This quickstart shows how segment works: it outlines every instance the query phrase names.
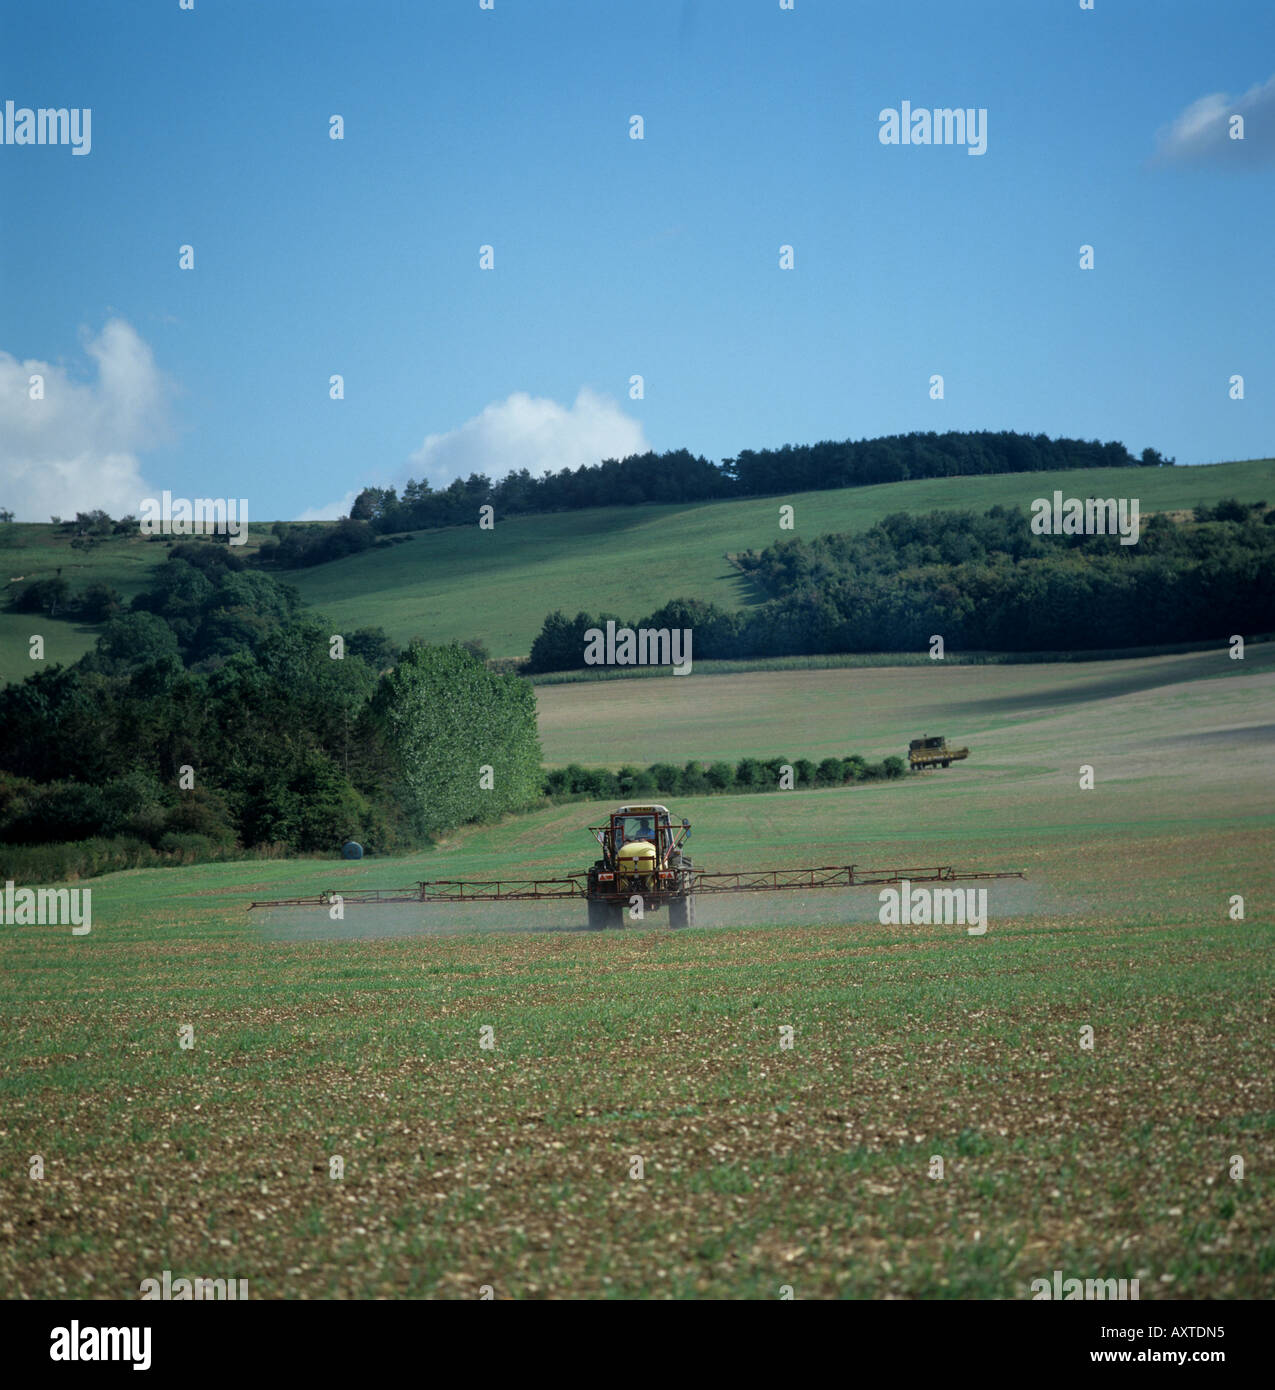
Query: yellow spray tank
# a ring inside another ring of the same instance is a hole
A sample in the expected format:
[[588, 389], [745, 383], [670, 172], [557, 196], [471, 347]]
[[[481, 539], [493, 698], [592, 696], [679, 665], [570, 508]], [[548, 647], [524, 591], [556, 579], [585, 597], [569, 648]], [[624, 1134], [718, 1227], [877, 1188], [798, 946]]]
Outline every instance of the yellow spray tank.
[[647, 840], [635, 840], [622, 845], [616, 855], [619, 871], [628, 876], [641, 877], [649, 882], [654, 877], [656, 870], [656, 852], [654, 844]]

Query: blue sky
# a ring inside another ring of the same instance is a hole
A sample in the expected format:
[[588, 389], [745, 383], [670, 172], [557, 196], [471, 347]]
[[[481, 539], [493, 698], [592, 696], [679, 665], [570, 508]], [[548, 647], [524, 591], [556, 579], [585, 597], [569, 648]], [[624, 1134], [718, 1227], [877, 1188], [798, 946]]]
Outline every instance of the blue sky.
[[[0, 501], [28, 520], [100, 505], [120, 515], [150, 495], [247, 497], [255, 520], [323, 512], [364, 484], [581, 462], [635, 447], [689, 448], [716, 460], [747, 448], [920, 429], [1009, 428], [1151, 445], [1188, 463], [1271, 455], [1275, 438], [1272, 231], [1275, 226], [1275, 10], [1268, 1], [1098, 0], [1092, 13], [1067, 0], [885, 4], [849, 0], [649, 0], [634, 4], [529, 0], [330, 3], [61, 4], [9, 7], [0, 57], [0, 105], [91, 107], [92, 151], [82, 158], [64, 147], [0, 145]], [[915, 107], [987, 108], [987, 151], [881, 144], [878, 113], [907, 99]], [[1246, 116], [1243, 144], [1218, 135], [1228, 113]], [[46, 377], [45, 401], [27, 399], [31, 373]], [[1228, 398], [1231, 374], [1245, 376], [1245, 400]], [[1095, 246], [1095, 270], [1077, 267], [1083, 243]], [[195, 269], [178, 269], [180, 245], [195, 247]], [[344, 376], [345, 400], [329, 400], [331, 374]], [[344, 117], [345, 140], [328, 139], [331, 114]], [[479, 270], [480, 245], [494, 247], [495, 269]], [[794, 247], [795, 270], [779, 269], [780, 245]], [[632, 374], [645, 377], [645, 399], [628, 398]], [[644, 117], [645, 139], [629, 139], [630, 115]], [[945, 399], [930, 399], [931, 374], [944, 375]]]

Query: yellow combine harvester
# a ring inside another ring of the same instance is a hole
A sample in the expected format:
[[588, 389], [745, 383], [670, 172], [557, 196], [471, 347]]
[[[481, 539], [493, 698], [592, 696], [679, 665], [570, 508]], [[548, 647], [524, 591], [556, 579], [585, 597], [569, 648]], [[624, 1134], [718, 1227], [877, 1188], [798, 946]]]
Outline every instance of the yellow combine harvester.
[[968, 747], [950, 748], [943, 737], [926, 737], [910, 741], [908, 759], [910, 770], [915, 771], [938, 768], [947, 768], [951, 762], [966, 759], [969, 755]]

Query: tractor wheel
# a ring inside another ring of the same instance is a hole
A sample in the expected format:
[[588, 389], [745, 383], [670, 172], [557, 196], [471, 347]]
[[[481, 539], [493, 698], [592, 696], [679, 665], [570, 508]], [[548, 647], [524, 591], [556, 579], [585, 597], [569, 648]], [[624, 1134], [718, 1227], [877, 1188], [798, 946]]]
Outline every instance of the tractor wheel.
[[605, 905], [609, 915], [608, 925], [617, 929], [624, 929], [627, 925], [627, 917], [625, 903], [613, 903]]
[[693, 893], [684, 897], [672, 899], [669, 903], [669, 915], [670, 927], [674, 929], [695, 925], [695, 901]]
[[606, 928], [608, 916], [607, 904], [601, 900], [589, 899], [587, 903], [588, 913], [588, 926], [590, 930], [600, 931]]

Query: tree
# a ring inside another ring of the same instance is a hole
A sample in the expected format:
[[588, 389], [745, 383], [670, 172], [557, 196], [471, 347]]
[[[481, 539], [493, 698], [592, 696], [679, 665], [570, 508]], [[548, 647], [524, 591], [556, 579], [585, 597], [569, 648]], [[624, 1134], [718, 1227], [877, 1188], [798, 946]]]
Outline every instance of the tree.
[[534, 688], [519, 677], [493, 674], [458, 644], [445, 647], [413, 646], [381, 680], [371, 705], [399, 766], [399, 783], [412, 821], [420, 833], [430, 835], [469, 821], [487, 819], [532, 805], [541, 792], [540, 749], [536, 727]]
[[108, 513], [100, 509], [95, 509], [87, 512], [77, 512], [75, 520], [76, 529], [84, 534], [93, 535], [111, 535], [114, 529], [114, 523]]
[[380, 626], [373, 628], [362, 628], [357, 630], [346, 639], [347, 652], [363, 659], [374, 672], [380, 672], [393, 665], [397, 658], [399, 649]]
[[705, 770], [698, 761], [692, 760], [687, 762], [682, 771], [677, 789], [682, 795], [693, 796], [701, 794], [707, 790], [708, 784]]
[[80, 613], [85, 620], [91, 623], [104, 622], [122, 612], [122, 597], [113, 585], [97, 582], [88, 586], [80, 601]]
[[657, 791], [656, 779], [649, 770], [626, 765], [620, 768], [616, 775], [620, 794], [626, 798], [635, 795], [646, 795]]
[[38, 580], [26, 585], [11, 601], [11, 608], [19, 612], [42, 613], [52, 617], [65, 607], [70, 593], [70, 585], [59, 575], [54, 577]]
[[359, 492], [351, 509], [348, 519], [356, 521], [372, 521], [377, 517], [389, 506], [397, 503], [396, 490], [368, 487]]
[[540, 632], [533, 641], [527, 666], [528, 671], [535, 673], [550, 671], [575, 669], [584, 666], [585, 634], [590, 628], [598, 627], [600, 619], [596, 621], [588, 614], [582, 611], [573, 619], [567, 619], [561, 610], [556, 610], [547, 616]]
[[181, 659], [177, 640], [171, 627], [155, 614], [140, 611], [122, 614], [109, 620], [97, 641], [92, 665], [94, 669], [110, 675], [126, 674], [158, 662], [181, 668]]
[[648, 772], [652, 782], [652, 788], [660, 793], [674, 794], [683, 789], [683, 777], [682, 770], [675, 765], [666, 763], [657, 763], [651, 765]]
[[765, 766], [758, 760], [754, 758], [743, 758], [736, 766], [734, 775], [735, 785], [748, 790], [759, 789], [764, 785], [768, 775]]
[[829, 757], [822, 760], [818, 766], [815, 776], [816, 786], [834, 786], [841, 785], [843, 780], [844, 764], [842, 759], [834, 757]]
[[571, 794], [571, 781], [567, 769], [550, 769], [544, 774], [543, 785], [544, 795], [550, 797]]
[[1212, 520], [1225, 522], [1229, 521], [1242, 522], [1248, 519], [1250, 509], [1235, 497], [1221, 499], [1213, 509]]

